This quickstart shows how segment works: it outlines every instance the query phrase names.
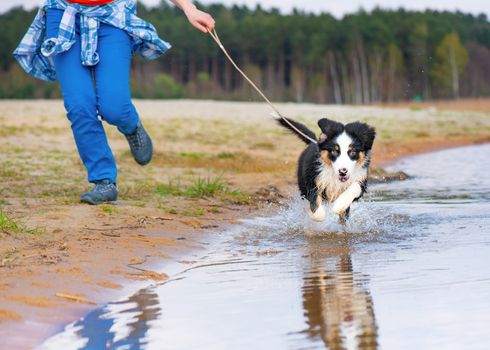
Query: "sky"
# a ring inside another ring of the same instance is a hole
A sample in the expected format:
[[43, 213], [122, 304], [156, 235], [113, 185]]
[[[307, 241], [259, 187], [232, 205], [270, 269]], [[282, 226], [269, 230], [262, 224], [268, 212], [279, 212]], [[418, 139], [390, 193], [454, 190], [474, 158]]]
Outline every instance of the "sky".
[[[348, 13], [354, 12], [362, 7], [366, 10], [370, 10], [377, 6], [384, 8], [395, 9], [401, 7], [408, 9], [422, 10], [427, 8], [439, 10], [459, 10], [468, 13], [478, 14], [485, 13], [490, 19], [490, 4], [488, 0], [414, 0], [407, 1], [403, 0], [317, 0], [303, 0], [299, 1], [289, 0], [262, 0], [258, 1], [252, 0], [199, 0], [203, 3], [223, 3], [227, 5], [234, 4], [246, 4], [249, 6], [255, 6], [258, 2], [265, 8], [275, 7], [286, 13], [290, 11], [294, 7], [311, 12], [329, 12], [339, 18]], [[22, 5], [28, 8], [36, 7], [44, 1], [42, 0], [0, 0], [0, 13], [5, 11], [14, 6]], [[158, 4], [161, 0], [138, 0], [150, 6]]]

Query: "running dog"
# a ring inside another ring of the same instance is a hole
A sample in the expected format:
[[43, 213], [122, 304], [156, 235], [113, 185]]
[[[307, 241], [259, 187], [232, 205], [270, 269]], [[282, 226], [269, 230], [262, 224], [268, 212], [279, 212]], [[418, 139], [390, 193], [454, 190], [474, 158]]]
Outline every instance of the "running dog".
[[[345, 125], [341, 123], [324, 118], [318, 121], [321, 133], [318, 139], [313, 131], [309, 130], [305, 125], [290, 119], [285, 120], [278, 118], [279, 124], [286, 128], [297, 136], [308, 145], [299, 158], [297, 176], [298, 184], [302, 197], [310, 202], [308, 214], [315, 221], [325, 221], [326, 213], [324, 202], [333, 203], [332, 211], [338, 214], [341, 222], [345, 222], [349, 215], [351, 204], [361, 198], [366, 190], [371, 151], [376, 134], [375, 128], [361, 122], [354, 122]], [[308, 139], [305, 135], [318, 142], [315, 143]]]

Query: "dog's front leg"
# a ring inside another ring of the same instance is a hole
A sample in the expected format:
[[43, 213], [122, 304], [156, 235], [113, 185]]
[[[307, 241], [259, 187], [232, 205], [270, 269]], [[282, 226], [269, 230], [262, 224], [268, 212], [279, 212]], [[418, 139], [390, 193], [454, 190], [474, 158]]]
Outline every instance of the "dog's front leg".
[[333, 212], [339, 215], [344, 215], [349, 207], [355, 199], [360, 197], [362, 193], [362, 188], [360, 184], [356, 182], [349, 186], [337, 199], [334, 203], [332, 208]]
[[321, 194], [315, 193], [309, 196], [308, 197], [308, 201], [310, 202], [310, 206], [308, 212], [309, 215], [311, 219], [315, 221], [320, 222], [324, 221], [326, 216], [326, 212], [324, 207], [323, 204], [323, 199]]

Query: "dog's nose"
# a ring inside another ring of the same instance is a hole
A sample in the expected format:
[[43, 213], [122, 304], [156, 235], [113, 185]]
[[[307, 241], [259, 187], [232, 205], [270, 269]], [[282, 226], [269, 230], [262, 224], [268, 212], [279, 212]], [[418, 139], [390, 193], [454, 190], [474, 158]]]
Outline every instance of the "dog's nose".
[[343, 168], [339, 169], [339, 173], [342, 177], [343, 176], [347, 175], [348, 171], [346, 168]]

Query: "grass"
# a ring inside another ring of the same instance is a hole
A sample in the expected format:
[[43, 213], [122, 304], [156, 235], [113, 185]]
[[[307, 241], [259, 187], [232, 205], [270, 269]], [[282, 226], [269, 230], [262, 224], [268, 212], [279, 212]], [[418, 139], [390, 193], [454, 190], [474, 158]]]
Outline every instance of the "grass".
[[253, 202], [252, 198], [248, 195], [244, 193], [239, 190], [234, 190], [229, 193], [230, 198], [231, 196], [232, 201], [236, 203], [237, 204], [252, 204]]
[[20, 225], [18, 224], [0, 208], [0, 228], [1, 232], [9, 234], [10, 233], [17, 233], [21, 231]]
[[136, 199], [144, 198], [149, 193], [154, 191], [155, 186], [158, 186], [156, 181], [149, 179], [136, 179], [138, 180], [127, 181], [120, 184], [119, 189], [119, 193], [122, 197]]
[[164, 183], [157, 185], [157, 186], [155, 190], [156, 193], [163, 196], [177, 196], [182, 195], [183, 192], [182, 187], [179, 180], [176, 182], [172, 180], [168, 180], [170, 181], [166, 184], [162, 184]]
[[19, 178], [21, 175], [17, 169], [14, 163], [10, 161], [8, 161], [0, 163], [0, 177], [5, 178]]
[[205, 214], [205, 210], [202, 208], [196, 208], [194, 209], [186, 209], [182, 211], [182, 215], [186, 216], [195, 217], [199, 217], [204, 215]]
[[110, 215], [119, 213], [119, 209], [116, 206], [108, 204], [104, 204], [99, 206], [100, 210], [105, 213]]
[[167, 208], [164, 203], [160, 203], [157, 207], [160, 209], [161, 209], [166, 213], [174, 215], [176, 215], [178, 214], [178, 210], [175, 208]]
[[236, 204], [252, 204], [252, 198], [239, 190], [231, 190], [222, 179], [220, 176], [214, 178], [208, 177], [202, 178], [197, 178], [189, 185], [182, 185], [180, 181], [169, 180], [169, 182], [158, 184], [154, 192], [162, 196], [178, 196], [190, 198], [194, 198], [217, 197], [222, 200], [226, 200]]
[[5, 212], [0, 207], [0, 232], [7, 234], [22, 233], [33, 234], [41, 234], [45, 232], [45, 230], [40, 228], [29, 228], [22, 224], [17, 222]]
[[216, 157], [218, 158], [216, 159], [234, 159], [238, 158], [238, 157], [237, 153], [229, 152], [220, 152], [222, 153], [218, 153]]
[[196, 178], [192, 184], [185, 186], [178, 181], [169, 180], [168, 184], [159, 184], [155, 191], [157, 194], [165, 196], [180, 196], [192, 198], [214, 197], [216, 194], [221, 193], [233, 192], [234, 191], [229, 191], [227, 187], [220, 177], [212, 179], [209, 176], [205, 178]]
[[274, 144], [272, 142], [268, 142], [264, 141], [265, 142], [257, 142], [253, 144], [252, 143], [252, 148], [268, 150], [273, 150], [276, 148]]
[[194, 182], [194, 184], [188, 187], [185, 192], [185, 195], [191, 197], [211, 197], [216, 196], [214, 195], [218, 193], [229, 192], [226, 186], [222, 180], [221, 177], [217, 177], [213, 180], [209, 177], [205, 178], [197, 178]]
[[47, 135], [58, 135], [66, 133], [66, 128], [60, 127], [47, 127], [39, 125], [33, 126], [24, 125], [20, 126], [12, 126], [4, 125], [0, 130], [0, 136], [5, 137], [15, 135], [19, 135], [30, 134], [38, 136]]

